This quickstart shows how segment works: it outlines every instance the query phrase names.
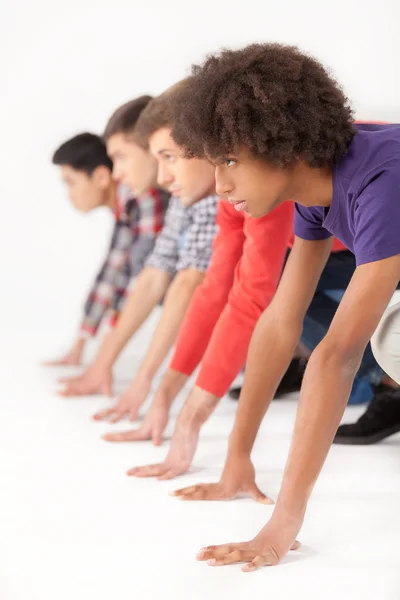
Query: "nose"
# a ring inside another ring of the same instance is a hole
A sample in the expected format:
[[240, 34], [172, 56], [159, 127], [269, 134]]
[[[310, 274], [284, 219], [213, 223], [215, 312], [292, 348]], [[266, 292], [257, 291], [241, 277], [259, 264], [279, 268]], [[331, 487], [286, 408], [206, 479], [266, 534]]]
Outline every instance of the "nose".
[[112, 176], [115, 181], [121, 180], [121, 174], [120, 170], [116, 164], [114, 163], [112, 171]]
[[162, 186], [166, 186], [170, 185], [173, 181], [174, 179], [172, 175], [168, 169], [163, 165], [159, 163], [157, 174], [157, 183]]
[[233, 191], [234, 187], [232, 183], [228, 178], [224, 169], [220, 166], [216, 166], [215, 171], [216, 192], [218, 196], [227, 196]]

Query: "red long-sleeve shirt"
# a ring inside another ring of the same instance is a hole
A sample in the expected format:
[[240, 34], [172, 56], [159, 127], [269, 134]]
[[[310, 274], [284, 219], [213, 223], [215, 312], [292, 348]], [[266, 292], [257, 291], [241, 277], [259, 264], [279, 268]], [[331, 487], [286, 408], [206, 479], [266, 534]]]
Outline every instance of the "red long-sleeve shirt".
[[227, 201], [220, 201], [217, 216], [218, 232], [214, 242], [212, 260], [203, 282], [196, 290], [180, 330], [170, 368], [179, 372], [190, 375], [202, 360], [202, 364], [196, 383], [201, 388], [219, 397], [224, 395], [244, 365], [250, 341], [256, 322], [273, 297], [279, 281], [287, 248], [293, 232], [293, 204], [288, 201], [264, 217], [255, 219], [237, 211]]

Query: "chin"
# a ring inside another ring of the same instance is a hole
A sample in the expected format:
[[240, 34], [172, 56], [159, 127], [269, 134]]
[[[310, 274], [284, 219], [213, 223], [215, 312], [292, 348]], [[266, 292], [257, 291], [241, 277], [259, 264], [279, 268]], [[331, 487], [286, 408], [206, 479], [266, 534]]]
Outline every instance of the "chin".
[[253, 218], [260, 218], [266, 215], [267, 213], [262, 211], [258, 208], [245, 208], [247, 209], [243, 212], [247, 215]]
[[199, 200], [199, 199], [191, 197], [185, 196], [179, 196], [179, 199], [183, 206], [185, 207], [189, 207], [191, 206]]
[[136, 186], [127, 184], [127, 186], [132, 194], [134, 196], [138, 196], [144, 193], [146, 190], [141, 188], [141, 187]]
[[90, 207], [79, 205], [73, 203], [73, 205], [74, 209], [78, 211], [79, 213], [84, 214], [88, 213], [92, 210]]
[[250, 208], [250, 210], [246, 211], [248, 215], [254, 218], [261, 218], [271, 213], [278, 204], [276, 205], [266, 207], [262, 207]]

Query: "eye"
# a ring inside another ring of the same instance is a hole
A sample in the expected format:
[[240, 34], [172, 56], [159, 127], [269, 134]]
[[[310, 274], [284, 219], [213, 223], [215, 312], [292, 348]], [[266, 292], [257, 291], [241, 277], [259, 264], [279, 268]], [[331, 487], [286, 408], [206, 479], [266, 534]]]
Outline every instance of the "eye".
[[225, 163], [228, 168], [234, 166], [236, 163], [237, 162], [233, 159], [226, 158], [224, 161]]
[[165, 154], [165, 158], [168, 163], [174, 163], [176, 160], [176, 156], [172, 154]]

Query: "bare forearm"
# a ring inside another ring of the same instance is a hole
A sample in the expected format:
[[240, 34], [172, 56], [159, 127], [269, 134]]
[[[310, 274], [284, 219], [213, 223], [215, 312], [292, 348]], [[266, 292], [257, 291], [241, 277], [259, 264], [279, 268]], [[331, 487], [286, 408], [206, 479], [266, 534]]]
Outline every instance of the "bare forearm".
[[198, 277], [186, 278], [184, 273], [177, 275], [176, 279], [171, 285], [169, 289], [165, 300], [161, 317], [153, 337], [149, 348], [139, 368], [139, 373], [144, 376], [150, 378], [154, 377], [162, 363], [165, 359], [175, 342], [182, 322], [195, 290], [202, 280], [202, 274], [198, 273]]
[[98, 355], [96, 362], [110, 366], [114, 363], [116, 359], [128, 341], [140, 327], [144, 322], [163, 297], [171, 280], [171, 276], [167, 273], [151, 268], [143, 270], [137, 280], [135, 288], [129, 295], [116, 326], [112, 332], [106, 337]]
[[208, 419], [215, 409], [219, 402], [220, 398], [196, 386], [194, 386], [183, 407], [178, 417], [176, 425], [176, 432], [188, 428], [194, 430], [200, 431], [201, 427]]
[[155, 398], [156, 401], [159, 391], [162, 398], [164, 406], [169, 409], [173, 403], [177, 395], [181, 392], [185, 385], [189, 377], [187, 375], [171, 369], [167, 369], [164, 375], [161, 383]]
[[286, 467], [282, 486], [276, 508], [277, 513], [283, 512], [294, 517], [301, 517], [304, 513], [308, 499], [326, 458], [347, 403], [356, 371], [360, 360], [347, 360], [327, 350], [323, 343], [316, 350], [309, 361], [303, 383], [292, 443]]
[[74, 348], [81, 352], [83, 352], [87, 342], [87, 338], [85, 338], [80, 332], [79, 334], [75, 341]]
[[233, 430], [230, 438], [229, 451], [251, 453], [252, 448], [259, 428], [266, 411], [273, 398], [275, 391], [291, 360], [298, 340], [301, 334], [301, 325], [293, 323], [287, 326], [278, 325], [274, 318], [273, 313], [267, 310], [260, 319], [255, 329], [249, 350], [244, 383]]

